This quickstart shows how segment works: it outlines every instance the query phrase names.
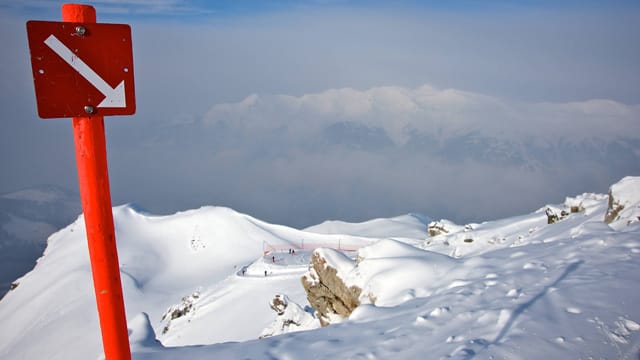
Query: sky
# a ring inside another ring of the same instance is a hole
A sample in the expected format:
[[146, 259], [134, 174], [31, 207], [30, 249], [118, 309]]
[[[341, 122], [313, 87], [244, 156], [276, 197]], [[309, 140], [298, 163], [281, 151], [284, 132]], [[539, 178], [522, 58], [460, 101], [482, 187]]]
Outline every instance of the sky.
[[[640, 19], [640, 4], [636, 1], [393, 1], [126, 1], [93, 1], [99, 22], [126, 23], [132, 27], [137, 112], [134, 116], [105, 118], [112, 200], [114, 204], [133, 203], [154, 213], [168, 214], [205, 205], [227, 206], [271, 222], [302, 228], [331, 219], [358, 221], [413, 212], [460, 222], [479, 222], [530, 211], [583, 192], [606, 192], [609, 185], [626, 175], [640, 175]], [[77, 181], [71, 124], [67, 119], [41, 120], [37, 116], [25, 27], [26, 20], [60, 20], [60, 2], [39, 0], [17, 2], [0, 0], [0, 32], [3, 38], [0, 66], [0, 194], [47, 183], [77, 190]]]

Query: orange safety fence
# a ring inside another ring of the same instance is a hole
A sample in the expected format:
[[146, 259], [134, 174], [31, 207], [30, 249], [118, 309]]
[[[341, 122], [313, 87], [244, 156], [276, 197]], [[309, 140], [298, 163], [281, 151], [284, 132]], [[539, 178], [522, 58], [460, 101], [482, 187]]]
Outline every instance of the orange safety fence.
[[337, 250], [349, 252], [352, 251], [356, 251], [368, 244], [363, 244], [319, 243], [309, 243], [305, 242], [300, 244], [295, 245], [291, 244], [280, 244], [276, 245], [265, 243], [263, 245], [263, 254], [266, 255], [270, 253], [279, 253], [293, 251], [312, 251], [318, 248], [331, 248]]

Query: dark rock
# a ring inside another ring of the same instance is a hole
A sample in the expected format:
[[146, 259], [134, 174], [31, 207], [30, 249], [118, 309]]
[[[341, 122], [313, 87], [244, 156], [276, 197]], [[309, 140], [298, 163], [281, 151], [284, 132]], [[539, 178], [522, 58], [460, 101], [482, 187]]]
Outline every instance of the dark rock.
[[279, 294], [276, 294], [270, 303], [270, 307], [280, 316], [284, 314], [288, 305], [288, 301], [286, 297]]
[[438, 235], [443, 234], [449, 233], [449, 230], [445, 228], [444, 224], [441, 224], [443, 223], [436, 221], [434, 221], [428, 224], [428, 233], [430, 237], [433, 237]]
[[548, 207], [547, 207], [545, 211], [545, 213], [547, 217], [547, 223], [550, 224], [556, 223], [556, 222], [560, 220], [560, 218], [558, 214], [552, 209]]

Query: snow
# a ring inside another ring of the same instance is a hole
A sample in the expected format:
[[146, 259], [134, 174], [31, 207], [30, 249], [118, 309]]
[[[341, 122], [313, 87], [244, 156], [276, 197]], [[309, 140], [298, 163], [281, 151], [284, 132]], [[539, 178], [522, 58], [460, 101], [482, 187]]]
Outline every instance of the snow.
[[393, 238], [420, 239], [426, 237], [426, 227], [430, 220], [426, 217], [419, 214], [408, 214], [387, 219], [375, 219], [359, 223], [350, 223], [342, 221], [326, 221], [321, 224], [305, 228], [304, 231], [325, 234], [342, 234], [378, 238]]
[[[587, 358], [636, 359], [640, 354], [640, 221], [636, 221], [640, 178], [626, 178], [611, 187], [627, 208], [611, 226], [603, 222], [608, 203], [607, 195], [585, 193], [548, 206], [569, 213], [554, 224], [547, 224], [546, 206], [528, 214], [478, 224], [456, 225], [449, 222], [451, 232], [427, 238], [426, 218], [409, 215], [354, 224], [331, 221], [302, 231], [278, 225], [269, 224], [226, 208], [207, 207], [166, 216], [152, 216], [127, 205], [114, 208], [114, 214], [133, 359], [219, 358], [284, 359], [324, 359], [507, 358], [512, 359]], [[47, 249], [35, 268], [21, 279], [20, 285], [0, 301], [0, 358], [95, 359], [103, 356], [92, 288], [82, 217], [49, 238]], [[322, 328], [312, 316], [300, 279], [307, 272], [312, 250], [337, 267], [339, 277], [363, 288], [363, 302], [345, 321]], [[285, 322], [269, 306], [276, 293], [290, 303], [289, 317], [302, 325], [286, 330]], [[345, 242], [357, 248], [346, 252], [338, 250]], [[161, 316], [179, 309], [174, 320]]]
[[348, 287], [352, 285], [348, 280], [349, 275], [355, 269], [355, 265], [351, 258], [344, 253], [333, 249], [327, 248], [322, 248], [314, 251], [314, 255], [315, 254], [328, 261], [326, 262], [336, 269], [338, 276], [344, 280], [345, 280]]

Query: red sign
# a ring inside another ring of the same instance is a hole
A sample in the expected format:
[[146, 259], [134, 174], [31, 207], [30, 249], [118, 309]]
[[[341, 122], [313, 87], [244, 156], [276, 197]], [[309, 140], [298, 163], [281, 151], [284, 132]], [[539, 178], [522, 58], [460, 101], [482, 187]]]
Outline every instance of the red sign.
[[130, 25], [118, 24], [37, 21], [27, 21], [27, 30], [38, 111], [40, 118], [52, 118], [121, 115], [130, 115], [135, 113], [135, 102], [133, 60]]

